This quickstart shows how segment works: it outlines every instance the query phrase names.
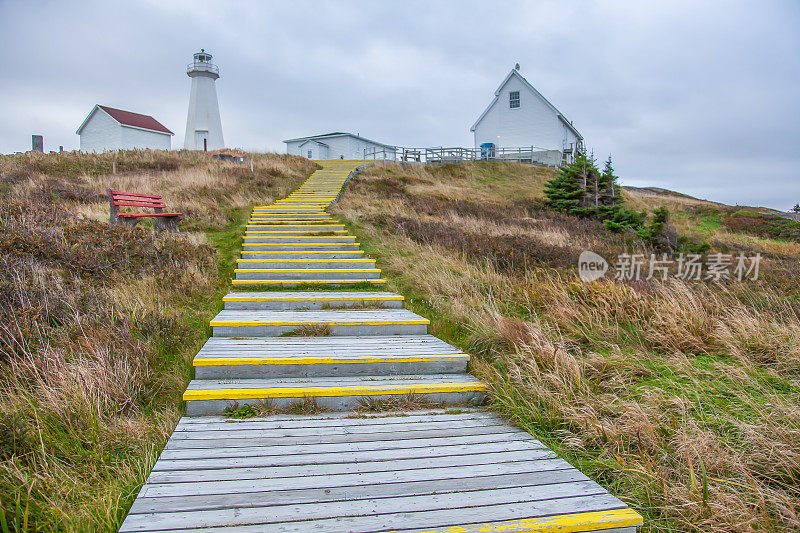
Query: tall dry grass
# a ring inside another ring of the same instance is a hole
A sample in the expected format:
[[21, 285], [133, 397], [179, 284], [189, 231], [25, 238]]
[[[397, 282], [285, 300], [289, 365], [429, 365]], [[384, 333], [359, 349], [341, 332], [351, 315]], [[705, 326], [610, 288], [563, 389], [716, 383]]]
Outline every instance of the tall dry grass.
[[[305, 159], [267, 154], [253, 154], [255, 172], [196, 153], [137, 151], [114, 154], [28, 154], [0, 157], [0, 339], [0, 531], [4, 520], [10, 530], [75, 531], [116, 531], [180, 415], [180, 396], [192, 374], [191, 359], [207, 335], [208, 325], [228, 284], [225, 259], [237, 244], [242, 220], [251, 205], [268, 202], [300, 183], [315, 167]], [[168, 205], [185, 212], [181, 234], [160, 234], [143, 227], [132, 230], [107, 225], [108, 207], [105, 191], [108, 187], [163, 194]]]
[[497, 192], [476, 191], [461, 176], [479, 171], [468, 167], [451, 180], [443, 169], [389, 167], [373, 169], [353, 180], [335, 211], [354, 227], [360, 241], [377, 259], [395, 289], [404, 292], [413, 307], [432, 318], [432, 332], [472, 352], [471, 370], [490, 384], [493, 406], [548, 443], [622, 499], [645, 514], [647, 531], [791, 531], [800, 528], [800, 315], [797, 262], [765, 249], [764, 278], [760, 282], [712, 284], [679, 281], [626, 283], [607, 281], [585, 284], [578, 279], [573, 267], [581, 250], [588, 248], [614, 253], [642, 246], [546, 210], [507, 194], [527, 179], [506, 167], [507, 189]]

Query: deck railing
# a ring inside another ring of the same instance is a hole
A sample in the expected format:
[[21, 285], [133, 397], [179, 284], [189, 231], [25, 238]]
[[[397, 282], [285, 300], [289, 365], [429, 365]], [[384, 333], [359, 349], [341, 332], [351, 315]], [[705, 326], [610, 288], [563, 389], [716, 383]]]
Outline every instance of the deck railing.
[[364, 163], [383, 161], [390, 161], [429, 164], [440, 164], [454, 162], [486, 160], [517, 162], [555, 167], [562, 163], [565, 154], [557, 150], [550, 150], [533, 146], [521, 147], [494, 148], [489, 150], [477, 148], [453, 147], [437, 147], [417, 148], [395, 147], [369, 148], [363, 150]]

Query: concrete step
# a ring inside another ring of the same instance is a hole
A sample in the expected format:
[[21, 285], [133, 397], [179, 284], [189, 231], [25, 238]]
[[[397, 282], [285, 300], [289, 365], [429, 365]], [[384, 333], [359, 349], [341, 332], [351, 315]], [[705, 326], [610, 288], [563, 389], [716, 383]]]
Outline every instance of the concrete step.
[[375, 269], [375, 261], [371, 259], [284, 259], [271, 261], [260, 259], [239, 259], [237, 262], [239, 268], [250, 269], [337, 269], [358, 268]]
[[239, 268], [235, 269], [235, 280], [277, 280], [334, 279], [379, 279], [381, 270], [379, 269], [355, 268], [344, 268], [322, 269], [313, 268], [287, 269], [264, 269]]
[[230, 293], [223, 298], [224, 307], [228, 310], [319, 310], [331, 308], [361, 307], [402, 308], [404, 297], [400, 295], [388, 292], [358, 291], [360, 292], [322, 291], [305, 292], [297, 291], [289, 292], [238, 292]]
[[291, 260], [310, 259], [357, 259], [363, 257], [364, 252], [360, 250], [350, 251], [263, 251], [252, 251], [244, 250], [241, 258], [249, 260], [255, 259], [274, 260], [293, 259]]
[[246, 286], [283, 287], [290, 288], [300, 286], [330, 286], [331, 288], [343, 286], [363, 285], [378, 286], [386, 285], [386, 279], [321, 279], [316, 279], [293, 280], [249, 280], [233, 279], [231, 283], [235, 286], [248, 287]]
[[381, 310], [331, 310], [309, 311], [275, 311], [223, 310], [211, 321], [214, 337], [254, 337], [279, 336], [296, 332], [312, 336], [319, 334], [356, 336], [373, 335], [426, 335], [429, 320], [405, 309], [383, 309]]
[[418, 336], [317, 337], [224, 338], [211, 337], [194, 358], [195, 379], [238, 379], [261, 378], [384, 375], [413, 374], [465, 374], [469, 356], [456, 348], [430, 335]]
[[299, 251], [303, 252], [316, 251], [359, 251], [359, 243], [348, 244], [330, 243], [312, 243], [308, 244], [278, 243], [253, 243], [245, 242], [243, 245], [243, 250], [248, 251]]
[[192, 380], [183, 396], [186, 403], [186, 415], [191, 416], [214, 415], [222, 414], [225, 408], [235, 403], [240, 405], [268, 402], [275, 407], [285, 407], [312, 397], [320, 407], [341, 411], [355, 408], [368, 400], [406, 397], [412, 395], [423, 398], [434, 403], [458, 404], [465, 403], [479, 404], [485, 400], [486, 385], [470, 375], [434, 374], [430, 375], [407, 375], [385, 376], [253, 379], [217, 380]]

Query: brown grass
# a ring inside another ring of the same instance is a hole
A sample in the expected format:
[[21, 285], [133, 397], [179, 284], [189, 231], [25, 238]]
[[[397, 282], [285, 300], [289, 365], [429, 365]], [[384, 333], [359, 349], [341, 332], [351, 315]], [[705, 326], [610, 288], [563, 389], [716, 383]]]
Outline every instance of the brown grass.
[[529, 178], [505, 166], [507, 183], [501, 191], [473, 190], [474, 182], [462, 177], [479, 171], [466, 164], [452, 179], [440, 168], [376, 168], [354, 179], [336, 210], [372, 255], [379, 257], [392, 286], [406, 295], [410, 306], [432, 318], [431, 332], [474, 353], [471, 370], [490, 384], [493, 406], [539, 437], [646, 516], [646, 531], [792, 531], [800, 528], [800, 290], [796, 287], [798, 257], [789, 245], [778, 253], [760, 240], [747, 242], [768, 256], [761, 281], [720, 285], [677, 281], [625, 283], [609, 281], [586, 284], [579, 281], [573, 267], [580, 249], [590, 248], [613, 253], [642, 247], [596, 228], [546, 211], [533, 195], [525, 202], [507, 194]]
[[[136, 151], [113, 154], [28, 154], [0, 157], [0, 330], [0, 512], [11, 530], [74, 531], [116, 530], [179, 417], [180, 396], [192, 374], [191, 360], [205, 337], [230, 276], [231, 234], [241, 235], [240, 225], [250, 204], [265, 203], [298, 184], [314, 166], [301, 158], [265, 154], [254, 155], [256, 174], [230, 163], [219, 163], [197, 153]], [[186, 212], [181, 234], [156, 234], [145, 227], [134, 230], [107, 225], [107, 187], [164, 194], [168, 205]], [[214, 249], [207, 242], [220, 243], [224, 248]], [[110, 172], [116, 158], [117, 174]]]

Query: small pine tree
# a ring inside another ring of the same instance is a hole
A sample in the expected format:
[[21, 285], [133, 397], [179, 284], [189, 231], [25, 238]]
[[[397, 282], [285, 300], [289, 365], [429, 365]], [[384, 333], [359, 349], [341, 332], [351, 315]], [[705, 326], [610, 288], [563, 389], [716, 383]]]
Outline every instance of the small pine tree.
[[608, 206], [620, 205], [623, 201], [621, 194], [621, 189], [618, 183], [618, 178], [614, 173], [611, 156], [609, 155], [604, 167], [600, 180], [599, 205]]
[[795, 205], [792, 209], [792, 212], [796, 213], [800, 213], [800, 203], [796, 204]]
[[584, 203], [585, 191], [584, 182], [587, 159], [584, 150], [578, 150], [572, 163], [561, 167], [557, 175], [546, 184], [544, 191], [549, 206], [556, 210], [561, 212], [580, 216], [585, 214], [585, 207]]

